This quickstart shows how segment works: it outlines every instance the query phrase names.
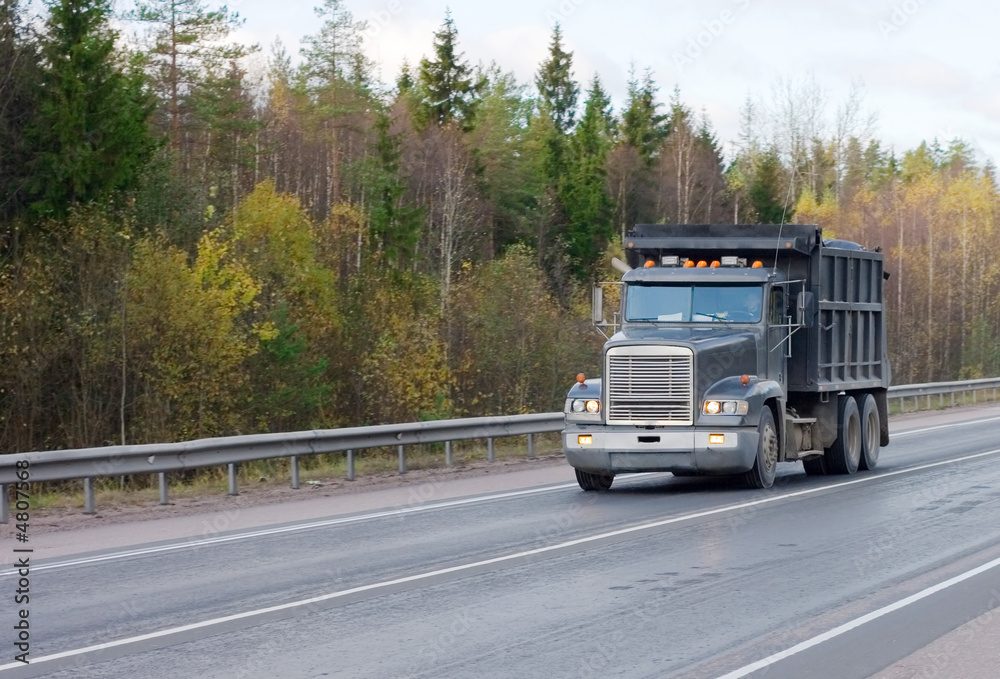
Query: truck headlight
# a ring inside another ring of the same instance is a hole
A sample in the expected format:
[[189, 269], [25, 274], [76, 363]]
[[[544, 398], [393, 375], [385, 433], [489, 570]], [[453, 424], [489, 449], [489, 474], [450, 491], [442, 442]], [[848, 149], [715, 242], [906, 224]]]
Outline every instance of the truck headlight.
[[708, 415], [715, 415], [719, 414], [728, 415], [736, 415], [745, 416], [748, 412], [748, 402], [741, 400], [719, 401], [711, 400], [705, 402], [703, 412]]
[[593, 399], [576, 399], [572, 401], [571, 408], [572, 412], [577, 413], [585, 413], [596, 414], [600, 412], [600, 404], [599, 400]]

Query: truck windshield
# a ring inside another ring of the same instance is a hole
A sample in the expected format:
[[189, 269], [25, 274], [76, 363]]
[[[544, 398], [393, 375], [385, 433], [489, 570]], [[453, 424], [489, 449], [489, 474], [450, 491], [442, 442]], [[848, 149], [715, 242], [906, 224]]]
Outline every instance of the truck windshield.
[[760, 321], [762, 304], [763, 288], [759, 286], [736, 285], [688, 286], [653, 284], [631, 284], [627, 288], [625, 316], [627, 321], [642, 322], [697, 322], [756, 323]]

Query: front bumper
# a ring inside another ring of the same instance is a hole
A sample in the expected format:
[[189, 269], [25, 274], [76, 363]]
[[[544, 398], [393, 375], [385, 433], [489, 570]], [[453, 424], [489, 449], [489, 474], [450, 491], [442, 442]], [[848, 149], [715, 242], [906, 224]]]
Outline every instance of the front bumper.
[[[680, 471], [710, 474], [726, 474], [747, 472], [752, 468], [756, 456], [759, 435], [755, 427], [722, 427], [715, 429], [695, 427], [646, 429], [635, 427], [611, 427], [603, 426], [569, 426], [563, 432], [563, 451], [570, 465], [583, 471], [604, 473], [635, 472], [661, 472]], [[725, 434], [725, 443], [715, 444], [708, 442], [711, 434]], [[581, 444], [578, 440], [581, 435], [592, 437], [592, 444]]]

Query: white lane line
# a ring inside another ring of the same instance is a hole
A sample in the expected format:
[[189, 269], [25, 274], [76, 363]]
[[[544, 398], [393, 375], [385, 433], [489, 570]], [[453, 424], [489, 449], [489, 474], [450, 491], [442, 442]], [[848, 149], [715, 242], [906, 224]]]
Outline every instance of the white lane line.
[[[577, 483], [566, 483], [557, 485], [440, 502], [431, 504], [422, 504], [396, 509], [360, 515], [267, 529], [263, 529], [237, 534], [191, 540], [183, 542], [88, 557], [45, 564], [31, 567], [33, 572], [103, 562], [136, 556], [142, 556], [237, 541], [254, 538], [359, 522], [373, 519], [394, 517], [437, 509], [454, 507], [483, 502], [557, 491], [577, 487]], [[0, 571], [0, 577], [17, 574], [16, 570]]]
[[[32, 660], [32, 665], [114, 648], [268, 614], [308, 606], [341, 598], [354, 594], [379, 590], [402, 584], [417, 582], [445, 575], [464, 572], [486, 566], [504, 563], [669, 525], [781, 501], [790, 498], [805, 496], [922, 470], [1000, 454], [1000, 448], [992, 451], [971, 455], [956, 459], [926, 464], [916, 467], [793, 492], [632, 526], [596, 535], [576, 539], [557, 544], [470, 563], [362, 586], [279, 605], [217, 618], [73, 650], [57, 653]], [[19, 662], [0, 666], [0, 671], [22, 666]]]
[[1000, 557], [990, 562], [931, 587], [865, 615], [855, 619], [785, 650], [724, 675], [718, 679], [738, 679], [841, 635], [860, 626], [884, 616], [985, 572], [1000, 566]]
[[992, 418], [972, 420], [947, 424], [918, 429], [913, 429], [890, 433], [894, 437], [900, 437], [958, 427], [973, 424], [979, 424], [1000, 421], [1000, 417], [994, 417]]

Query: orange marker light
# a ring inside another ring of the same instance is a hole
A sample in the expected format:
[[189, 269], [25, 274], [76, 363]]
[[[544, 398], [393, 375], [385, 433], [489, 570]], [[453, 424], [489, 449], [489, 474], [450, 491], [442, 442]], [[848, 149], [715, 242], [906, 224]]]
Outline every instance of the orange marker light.
[[710, 268], [717, 268], [721, 266], [721, 264], [720, 262], [716, 260], [717, 261], [712, 261]]
[[644, 265], [644, 268], [651, 268], [655, 266], [655, 261], [653, 260], [647, 260]]
[[576, 377], [576, 381], [581, 384], [585, 382], [586, 378], [584, 373], [578, 373]]
[[592, 435], [578, 435], [578, 445], [592, 445], [593, 441]]
[[763, 268], [763, 264], [762, 261], [757, 260], [759, 261], [754, 261], [751, 268], [755, 269], [762, 268]]
[[708, 265], [706, 261], [702, 260], [697, 263], [697, 268], [706, 268]]
[[695, 262], [693, 260], [687, 259], [684, 265], [684, 268], [692, 268], [695, 266]]
[[750, 379], [748, 375], [745, 374], [741, 376], [740, 380], [741, 384], [745, 387], [748, 386]]
[[725, 434], [709, 434], [709, 443], [717, 445], [724, 444], [725, 442]]

